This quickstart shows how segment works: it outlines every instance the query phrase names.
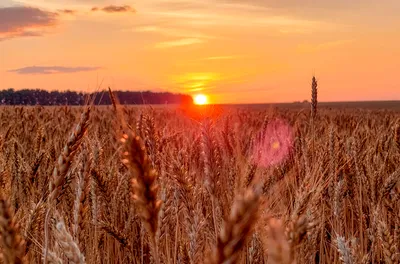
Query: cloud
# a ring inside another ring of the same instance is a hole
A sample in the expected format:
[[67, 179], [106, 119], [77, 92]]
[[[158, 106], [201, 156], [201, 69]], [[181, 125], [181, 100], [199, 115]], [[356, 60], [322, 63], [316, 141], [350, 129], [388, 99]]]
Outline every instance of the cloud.
[[340, 40], [328, 42], [326, 42], [318, 44], [306, 44], [300, 45], [297, 47], [297, 51], [303, 53], [309, 53], [327, 50], [336, 48], [350, 44], [354, 42], [354, 40], [349, 40], [351, 39], [347, 40]]
[[10, 7], [0, 8], [0, 40], [4, 40], [18, 37], [35, 36], [42, 36], [48, 28], [52, 27], [56, 25], [58, 21], [58, 14], [56, 13], [46, 11], [36, 8], [20, 6], [18, 7]]
[[270, 8], [335, 8], [352, 7], [356, 7], [361, 5], [364, 3], [370, 3], [375, 1], [369, 0], [356, 0], [352, 1], [344, 0], [326, 0], [322, 1], [308, 0], [304, 0], [300, 1], [296, 0], [282, 0], [278, 1], [274, 0], [217, 0], [220, 2], [230, 4], [245, 4], [249, 5], [260, 6]]
[[[175, 27], [182, 29], [189, 28], [196, 31], [212, 28], [219, 26], [236, 28], [241, 27], [249, 27], [253, 28], [268, 27], [279, 31], [286, 29], [301, 31], [311, 31], [322, 28], [325, 29], [328, 23], [312, 17], [304, 17], [294, 14], [286, 13], [285, 10], [278, 10], [257, 6], [250, 4], [237, 4], [238, 0], [233, 0], [233, 3], [229, 4], [226, 3], [227, 0], [216, 0], [217, 4], [212, 9], [198, 10], [189, 10], [180, 12], [172, 10], [155, 10], [152, 15], [157, 16], [161, 21], [165, 21], [163, 25], [167, 25], [168, 28]], [[161, 31], [155, 26], [151, 27], [139, 28], [138, 31], [147, 32], [152, 32]], [[185, 36], [188, 37], [196, 37], [194, 36]]]
[[345, 21], [349, 20], [358, 22], [362, 16], [364, 20], [369, 19], [373, 16], [384, 17], [383, 21], [389, 14], [392, 16], [396, 16], [395, 12], [400, 8], [400, 1], [396, 0], [389, 0], [385, 1], [385, 5], [377, 5], [375, 0], [354, 0], [350, 1], [346, 0], [322, 0], [318, 1], [314, 0], [260, 0], [214, 0], [217, 2], [227, 6], [228, 9], [231, 6], [236, 6], [242, 8], [252, 7], [254, 12], [260, 12], [258, 11], [279, 15], [299, 16], [308, 19], [316, 19], [326, 21], [335, 21], [343, 23]]
[[210, 6], [205, 2], [184, 1], [180, 0], [181, 1], [175, 1], [169, 0], [168, 2], [164, 2], [156, 3], [153, 6], [161, 10], [173, 11], [194, 10], [203, 10], [209, 8]]
[[77, 12], [76, 10], [66, 9], [65, 9], [58, 10], [59, 13], [73, 15], [77, 13]]
[[43, 36], [43, 34], [39, 32], [20, 32], [16, 33], [12, 33], [2, 34], [0, 32], [0, 41], [10, 40], [11, 39], [21, 37], [38, 37]]
[[165, 27], [153, 25], [143, 25], [145, 26], [140, 26], [128, 31], [133, 31], [135, 32], [142, 33], [157, 34], [170, 37], [180, 38], [184, 38], [209, 39], [214, 39], [217, 37], [201, 32], [200, 30], [186, 29], [178, 26], [174, 27], [175, 26], [169, 26]]
[[131, 12], [135, 13], [136, 11], [134, 8], [128, 5], [118, 6], [114, 5], [110, 5], [102, 8], [96, 7], [94, 7], [90, 10], [94, 12], [98, 11], [102, 11], [108, 13], [120, 13]]
[[207, 57], [202, 59], [202, 60], [209, 61], [217, 61], [226, 60], [230, 60], [235, 59], [240, 57], [238, 56], [214, 56], [212, 57]]
[[169, 41], [160, 42], [155, 45], [155, 48], [163, 49], [168, 48], [180, 47], [185, 46], [191, 45], [204, 43], [205, 42], [203, 39], [195, 38], [183, 38], [181, 39], [180, 39]]
[[17, 69], [9, 70], [9, 72], [11, 72], [24, 75], [28, 75], [47, 74], [70, 73], [84, 72], [88, 71], [92, 71], [97, 70], [102, 68], [98, 67], [73, 67], [53, 66], [29, 66], [31, 67], [26, 67]]

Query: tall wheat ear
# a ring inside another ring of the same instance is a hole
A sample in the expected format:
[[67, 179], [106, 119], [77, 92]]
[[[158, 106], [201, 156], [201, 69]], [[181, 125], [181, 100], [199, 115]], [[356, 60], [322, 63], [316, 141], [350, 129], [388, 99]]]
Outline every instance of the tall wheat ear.
[[66, 177], [68, 171], [71, 165], [73, 157], [80, 146], [82, 142], [83, 137], [87, 130], [89, 124], [89, 120], [90, 112], [91, 108], [89, 107], [82, 113], [80, 121], [77, 125], [74, 130], [71, 134], [61, 153], [58, 158], [57, 162], [54, 168], [52, 178], [49, 185], [50, 194], [49, 197], [49, 203], [55, 201], [57, 205], [60, 202], [61, 198], [72, 179]]
[[215, 264], [230, 263], [236, 263], [239, 259], [240, 255], [248, 237], [251, 233], [253, 225], [257, 219], [257, 213], [259, 205], [260, 195], [260, 191], [256, 191], [252, 189], [248, 189], [243, 195], [238, 195], [232, 206], [229, 217], [225, 221], [217, 241], [217, 246], [214, 251], [213, 256], [209, 263]]
[[317, 96], [318, 98], [318, 92], [317, 87], [318, 89], [318, 84], [317, 80], [314, 75], [312, 79], [312, 86], [311, 103], [311, 112], [313, 119], [316, 116], [317, 112], [317, 107], [318, 101]]
[[162, 202], [158, 197], [159, 186], [157, 183], [157, 172], [152, 168], [152, 164], [147, 153], [143, 142], [141, 138], [132, 132], [128, 134], [124, 134], [121, 140], [125, 148], [123, 154], [123, 158], [122, 162], [127, 166], [132, 176], [132, 188], [133, 190], [132, 197], [139, 210], [139, 214], [142, 220], [142, 222], [149, 236], [152, 249], [153, 258], [157, 264], [159, 262], [158, 249], [158, 238], [160, 207], [161, 209]]

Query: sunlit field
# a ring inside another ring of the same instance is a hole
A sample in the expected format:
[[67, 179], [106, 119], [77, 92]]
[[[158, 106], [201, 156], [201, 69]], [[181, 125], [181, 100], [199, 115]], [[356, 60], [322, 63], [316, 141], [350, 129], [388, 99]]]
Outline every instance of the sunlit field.
[[8, 0], [0, 0], [0, 264], [358, 264], [400, 264], [400, 84], [399, 80], [400, 36], [400, 0]]
[[2, 263], [237, 263], [398, 263], [400, 239], [400, 167], [400, 111], [343, 109], [322, 106], [311, 116], [309, 106], [298, 108], [262, 106], [252, 107], [240, 106], [212, 107], [195, 106], [189, 109], [180, 107], [115, 106], [58, 107], [0, 107], [0, 179], [1, 189], [0, 219]]

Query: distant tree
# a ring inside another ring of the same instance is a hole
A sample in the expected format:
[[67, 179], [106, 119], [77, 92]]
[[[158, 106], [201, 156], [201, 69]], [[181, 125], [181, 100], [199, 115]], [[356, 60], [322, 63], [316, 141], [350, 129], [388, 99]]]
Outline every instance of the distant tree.
[[[0, 91], [0, 103], [4, 105], [81, 105], [85, 104], [87, 98], [94, 98], [94, 103], [97, 105], [111, 105], [111, 100], [107, 91], [96, 93], [87, 93], [68, 91], [63, 92], [55, 91], [50, 92], [38, 89], [31, 89], [15, 90], [11, 88], [9, 89]], [[116, 91], [114, 92], [121, 104], [133, 104], [137, 105], [144, 104], [190, 104], [193, 102], [191, 96], [182, 94], [175, 94], [167, 92], [157, 93], [149, 91], [140, 92], [124, 91]]]

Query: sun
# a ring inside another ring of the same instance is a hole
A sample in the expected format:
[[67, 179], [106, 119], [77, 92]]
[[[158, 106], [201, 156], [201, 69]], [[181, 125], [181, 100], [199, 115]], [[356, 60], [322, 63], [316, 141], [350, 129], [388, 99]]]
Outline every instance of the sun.
[[194, 98], [194, 103], [197, 105], [204, 105], [208, 104], [208, 99], [206, 95], [202, 94], [197, 94], [199, 95], [195, 95]]

